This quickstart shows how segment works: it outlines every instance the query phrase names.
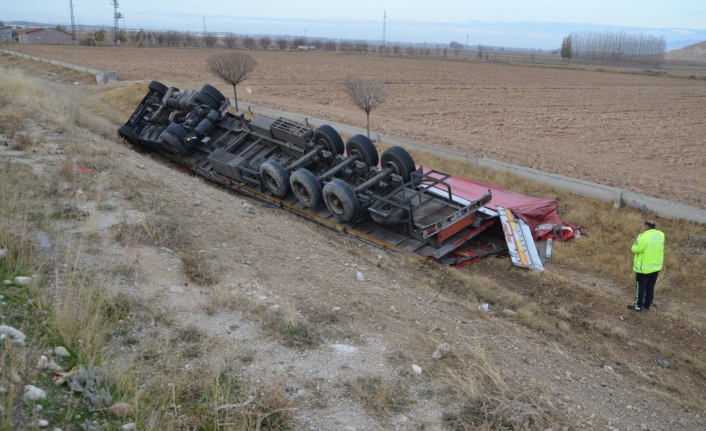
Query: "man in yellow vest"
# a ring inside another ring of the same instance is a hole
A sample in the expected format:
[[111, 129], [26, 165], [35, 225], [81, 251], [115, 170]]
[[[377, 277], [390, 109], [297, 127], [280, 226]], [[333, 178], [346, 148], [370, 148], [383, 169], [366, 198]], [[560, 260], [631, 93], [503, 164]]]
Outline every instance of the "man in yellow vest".
[[634, 259], [633, 270], [636, 274], [636, 294], [634, 304], [627, 307], [629, 309], [638, 312], [649, 309], [653, 301], [655, 284], [659, 273], [663, 266], [665, 237], [663, 232], [655, 228], [655, 222], [652, 220], [645, 220], [644, 225], [644, 230], [638, 237], [631, 248], [634, 255]]

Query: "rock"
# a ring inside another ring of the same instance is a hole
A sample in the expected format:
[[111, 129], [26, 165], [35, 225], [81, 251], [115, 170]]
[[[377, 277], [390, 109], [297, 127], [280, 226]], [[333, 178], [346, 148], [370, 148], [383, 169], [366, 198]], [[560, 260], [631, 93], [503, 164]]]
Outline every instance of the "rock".
[[505, 315], [513, 316], [517, 314], [515, 311], [507, 309], [504, 309], [503, 311]]
[[27, 285], [31, 284], [34, 280], [30, 277], [23, 276], [19, 276], [14, 278], [14, 283], [18, 285]]
[[48, 358], [44, 355], [42, 355], [39, 359], [36, 368], [41, 370], [45, 368], [47, 368], [48, 360]]
[[6, 285], [8, 285], [12, 284], [12, 280], [9, 280], [7, 279], [2, 282]]
[[13, 338], [13, 343], [23, 344], [27, 336], [20, 331], [10, 326], [0, 325], [0, 334], [4, 335], [4, 337], [9, 336]]
[[39, 428], [43, 428], [48, 426], [49, 424], [50, 423], [46, 420], [41, 419], [43, 420], [37, 420], [37, 425]]
[[412, 367], [414, 373], [418, 375], [421, 375], [422, 373], [422, 368], [415, 364], [413, 364]]
[[62, 370], [62, 367], [57, 364], [53, 361], [51, 361], [47, 363], [46, 368], [47, 368], [53, 371], [58, 371]]
[[77, 195], [79, 196], [84, 195], [84, 191], [82, 189], [78, 189], [76, 192]]
[[173, 285], [169, 287], [169, 291], [173, 293], [183, 293], [184, 291], [184, 290], [181, 286]]
[[136, 429], [136, 424], [134, 423], [129, 423], [121, 426], [121, 430], [126, 431], [135, 431]]
[[334, 344], [329, 346], [330, 348], [334, 349], [335, 352], [341, 353], [350, 354], [354, 353], [358, 351], [358, 349], [352, 346], [350, 346], [342, 344]]
[[671, 364], [671, 362], [667, 360], [658, 358], [655, 358], [654, 361], [661, 367], [666, 369], [670, 368]]
[[433, 353], [432, 355], [432, 359], [438, 359], [442, 358], [448, 354], [451, 350], [451, 348], [448, 343], [441, 343]]
[[332, 312], [336, 312], [341, 310], [341, 307], [335, 306], [337, 307], [333, 307], [332, 310]]
[[108, 411], [111, 415], [120, 417], [128, 415], [132, 412], [132, 407], [129, 403], [123, 402], [117, 402], [110, 407]]
[[62, 429], [58, 428], [54, 428], [53, 431], [64, 431]]
[[5, 249], [0, 249], [0, 259], [4, 259], [6, 257], [7, 253]]
[[145, 169], [145, 168], [144, 164], [141, 164], [137, 166], [139, 169]]
[[47, 395], [45, 391], [35, 386], [31, 385], [26, 385], [24, 391], [24, 400], [35, 401], [47, 399]]
[[65, 347], [61, 346], [57, 346], [54, 350], [54, 353], [59, 356], [62, 357], [67, 357], [71, 356], [71, 355]]
[[360, 282], [364, 282], [365, 280], [363, 275], [359, 270], [356, 274], [357, 280]]
[[170, 249], [166, 247], [160, 247], [161, 250], [168, 253], [173, 253], [173, 250]]

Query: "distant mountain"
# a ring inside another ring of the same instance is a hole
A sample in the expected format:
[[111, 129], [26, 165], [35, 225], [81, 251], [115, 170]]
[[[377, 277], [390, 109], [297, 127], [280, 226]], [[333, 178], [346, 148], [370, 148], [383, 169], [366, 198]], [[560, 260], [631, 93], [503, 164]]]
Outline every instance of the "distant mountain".
[[702, 41], [702, 39], [689, 39], [687, 40], [681, 40], [671, 41], [667, 43], [667, 51], [677, 50], [682, 48], [686, 46], [698, 43]]
[[[5, 25], [21, 27], [34, 28], [55, 28], [59, 24], [60, 24], [70, 32], [71, 31], [71, 27], [70, 23], [46, 23], [29, 21], [6, 21]], [[76, 31], [97, 31], [102, 29], [108, 31], [112, 31], [113, 27], [109, 26], [95, 25], [90, 25], [76, 24]]]
[[686, 46], [680, 49], [671, 51], [666, 54], [665, 59], [668, 60], [687, 61], [691, 62], [706, 63], [706, 40], [692, 45]]

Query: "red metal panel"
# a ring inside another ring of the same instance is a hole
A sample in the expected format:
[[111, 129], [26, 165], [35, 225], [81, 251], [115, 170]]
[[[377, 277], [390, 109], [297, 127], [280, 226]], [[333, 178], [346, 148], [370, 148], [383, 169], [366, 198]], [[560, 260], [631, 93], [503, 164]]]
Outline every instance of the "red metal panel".
[[467, 216], [462, 218], [455, 223], [449, 226], [445, 229], [439, 232], [437, 238], [438, 244], [442, 245], [444, 241], [459, 232], [464, 228], [472, 224], [475, 218], [475, 213], [472, 213]]

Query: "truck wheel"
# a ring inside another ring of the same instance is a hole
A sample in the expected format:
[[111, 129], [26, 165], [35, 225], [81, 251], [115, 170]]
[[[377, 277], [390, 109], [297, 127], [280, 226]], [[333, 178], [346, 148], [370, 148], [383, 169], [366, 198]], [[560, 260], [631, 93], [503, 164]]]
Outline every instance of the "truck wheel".
[[225, 102], [226, 98], [221, 92], [214, 87], [210, 85], [207, 84], [202, 87], [201, 92], [208, 94], [210, 96], [219, 103], [219, 105]]
[[394, 146], [387, 149], [381, 156], [381, 167], [384, 169], [389, 168], [402, 177], [404, 182], [409, 182], [411, 173], [416, 170], [416, 166], [410, 154], [402, 148], [397, 146]]
[[165, 95], [168, 90], [168, 87], [167, 87], [163, 84], [157, 81], [151, 81], [148, 85], [148, 89], [157, 93], [163, 96]]
[[306, 207], [313, 208], [323, 201], [323, 190], [321, 184], [309, 170], [302, 168], [294, 172], [290, 178], [290, 185], [295, 195], [302, 204]]
[[[397, 224], [411, 221], [412, 209], [411, 201], [405, 204], [400, 207], [380, 201], [376, 201], [371, 208], [372, 208], [391, 213], [386, 218], [378, 215], [372, 211], [370, 213], [372, 219], [378, 223], [387, 224]], [[389, 198], [392, 201], [400, 204], [404, 201], [404, 196], [397, 195]]]
[[334, 179], [323, 187], [323, 196], [327, 207], [341, 222], [347, 222], [355, 220], [359, 212], [360, 204], [355, 192], [353, 188], [341, 179]]
[[326, 146], [327, 150], [336, 155], [343, 154], [344, 150], [344, 144], [338, 132], [329, 125], [321, 125], [314, 133], [313, 139], [316, 144], [320, 144]]
[[262, 179], [262, 180], [267, 188], [274, 196], [281, 198], [287, 195], [290, 189], [289, 176], [288, 174], [281, 164], [274, 160], [268, 160], [261, 165], [259, 169]]
[[187, 136], [187, 132], [184, 128], [184, 127], [178, 124], [174, 123], [171, 123], [168, 125], [166, 130], [171, 132], [179, 138], [182, 139]]
[[217, 110], [220, 106], [219, 104], [213, 97], [206, 93], [199, 92], [195, 95], [194, 99], [197, 103], [204, 104], [211, 108], [213, 110]]
[[358, 155], [361, 161], [365, 162], [367, 166], [377, 166], [379, 162], [379, 158], [377, 150], [371, 141], [365, 135], [358, 134], [349, 139], [346, 144], [346, 151], [348, 156]]
[[172, 131], [166, 130], [160, 135], [160, 140], [168, 150], [176, 155], [182, 155], [186, 152], [186, 148], [184, 144], [183, 139], [174, 134]]
[[139, 146], [139, 140], [132, 129], [125, 125], [123, 125], [118, 128], [117, 133], [125, 140], [130, 144], [135, 146]]

